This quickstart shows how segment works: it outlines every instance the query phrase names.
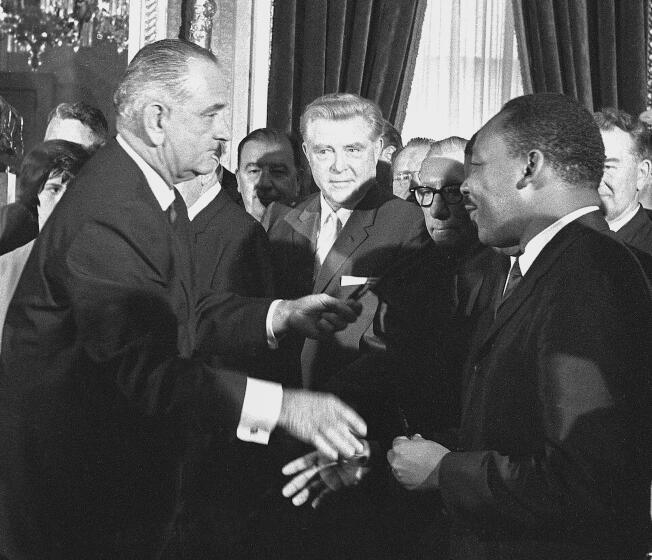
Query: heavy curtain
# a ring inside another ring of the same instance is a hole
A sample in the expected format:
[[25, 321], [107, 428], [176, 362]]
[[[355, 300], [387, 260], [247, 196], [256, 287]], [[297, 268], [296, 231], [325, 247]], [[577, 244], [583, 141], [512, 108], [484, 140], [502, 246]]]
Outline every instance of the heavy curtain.
[[427, 0], [276, 0], [274, 7], [268, 99], [268, 126], [294, 132], [298, 131], [300, 114], [307, 104], [325, 93], [340, 92], [355, 93], [378, 102], [385, 117], [399, 127], [402, 123], [413, 74], [420, 33]]
[[646, 0], [513, 0], [514, 14], [525, 88], [534, 92], [561, 92], [576, 98], [592, 111], [610, 106], [620, 108], [636, 116], [646, 108]]

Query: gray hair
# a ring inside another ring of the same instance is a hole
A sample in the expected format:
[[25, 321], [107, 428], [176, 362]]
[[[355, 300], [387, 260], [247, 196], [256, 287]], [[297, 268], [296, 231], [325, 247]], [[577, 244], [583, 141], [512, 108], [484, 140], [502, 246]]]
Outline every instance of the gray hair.
[[302, 136], [305, 141], [307, 125], [315, 119], [335, 120], [345, 120], [361, 116], [370, 126], [373, 140], [380, 138], [383, 132], [384, 120], [382, 113], [377, 104], [356, 94], [344, 93], [331, 93], [318, 98], [306, 107], [300, 119], [300, 130]]
[[109, 130], [107, 121], [101, 110], [84, 102], [80, 102], [70, 103], [64, 102], [59, 104], [49, 113], [47, 121], [48, 124], [55, 118], [62, 120], [66, 119], [79, 121], [91, 130], [96, 139], [93, 147], [98, 147], [106, 143], [109, 136]]
[[204, 59], [218, 64], [215, 56], [209, 51], [189, 42], [175, 39], [164, 39], [144, 46], [133, 58], [122, 77], [113, 96], [113, 100], [118, 119], [131, 118], [139, 113], [147, 102], [162, 96], [180, 103], [184, 102], [190, 94], [186, 85], [190, 61]]

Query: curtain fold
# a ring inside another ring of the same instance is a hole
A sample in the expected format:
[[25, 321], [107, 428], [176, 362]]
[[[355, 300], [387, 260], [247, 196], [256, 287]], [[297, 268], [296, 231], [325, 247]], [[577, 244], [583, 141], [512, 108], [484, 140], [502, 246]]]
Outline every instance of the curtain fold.
[[524, 83], [530, 85], [533, 92], [561, 92], [576, 98], [590, 110], [595, 111], [608, 106], [617, 107], [637, 116], [646, 107], [646, 0], [512, 0], [520, 55], [523, 59]]
[[297, 132], [301, 113], [307, 104], [325, 93], [340, 92], [355, 93], [378, 102], [385, 117], [400, 128], [405, 112], [427, 0], [284, 0], [275, 2], [273, 21], [268, 100], [268, 126]]

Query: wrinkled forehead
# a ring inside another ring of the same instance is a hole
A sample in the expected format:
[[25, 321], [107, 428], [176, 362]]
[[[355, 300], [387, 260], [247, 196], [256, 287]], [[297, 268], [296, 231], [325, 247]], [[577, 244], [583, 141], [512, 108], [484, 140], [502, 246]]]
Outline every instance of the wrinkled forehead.
[[436, 181], [441, 181], [442, 185], [453, 184], [461, 184], [464, 180], [464, 167], [462, 163], [454, 159], [443, 157], [430, 157], [425, 159], [421, 167], [419, 175], [422, 183], [432, 183]]

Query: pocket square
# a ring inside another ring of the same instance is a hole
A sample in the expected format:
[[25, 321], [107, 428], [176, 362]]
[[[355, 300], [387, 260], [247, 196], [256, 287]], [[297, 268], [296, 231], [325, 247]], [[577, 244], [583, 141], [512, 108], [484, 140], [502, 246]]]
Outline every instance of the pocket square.
[[373, 284], [377, 282], [379, 278], [373, 277], [363, 277], [357, 276], [341, 275], [341, 286], [357, 286], [365, 284]]

